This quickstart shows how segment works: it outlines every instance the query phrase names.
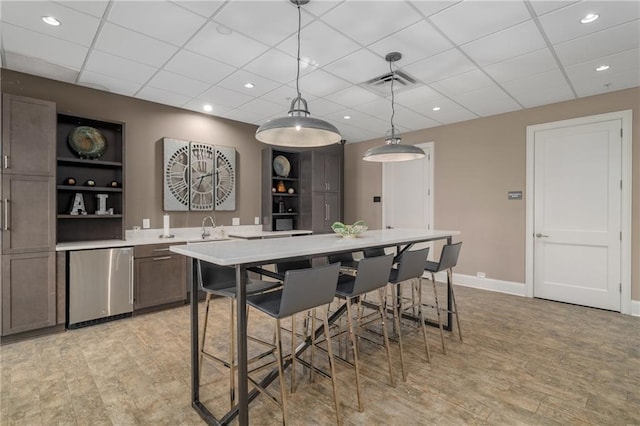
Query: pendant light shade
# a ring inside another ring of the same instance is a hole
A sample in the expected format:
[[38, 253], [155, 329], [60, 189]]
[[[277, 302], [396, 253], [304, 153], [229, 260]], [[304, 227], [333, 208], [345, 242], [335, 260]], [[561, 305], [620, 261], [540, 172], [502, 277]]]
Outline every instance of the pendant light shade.
[[298, 9], [298, 27], [297, 40], [298, 44], [297, 57], [297, 67], [296, 86], [297, 96], [292, 102], [287, 116], [274, 119], [265, 123], [258, 128], [255, 135], [256, 139], [267, 144], [290, 147], [313, 147], [329, 145], [340, 142], [343, 138], [337, 128], [331, 124], [318, 118], [310, 117], [306, 100], [301, 95], [299, 88], [300, 60], [301, 5], [307, 4], [310, 0], [290, 0]]
[[393, 121], [395, 114], [394, 82], [396, 77], [392, 67], [393, 62], [401, 59], [402, 55], [397, 52], [393, 52], [386, 55], [385, 59], [389, 62], [390, 66], [391, 80], [391, 93], [392, 103], [391, 128], [387, 133], [385, 140], [385, 145], [372, 148], [366, 151], [363, 157], [363, 161], [378, 162], [393, 162], [413, 160], [425, 157], [424, 151], [420, 148], [414, 145], [403, 145], [400, 143], [402, 139], [399, 132], [396, 128]]

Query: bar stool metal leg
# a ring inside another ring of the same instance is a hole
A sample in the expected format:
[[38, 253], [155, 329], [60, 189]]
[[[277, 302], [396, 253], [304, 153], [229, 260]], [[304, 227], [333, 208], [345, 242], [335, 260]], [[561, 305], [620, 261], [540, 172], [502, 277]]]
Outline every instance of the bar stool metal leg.
[[360, 389], [360, 378], [359, 365], [358, 352], [357, 341], [353, 323], [351, 304], [352, 300], [351, 298], [347, 298], [346, 301], [348, 329], [348, 334], [352, 344], [354, 360], [354, 364], [356, 385], [358, 405], [358, 410], [362, 413], [363, 409], [361, 396]]
[[437, 315], [440, 334], [442, 346], [443, 354], [446, 354], [446, 349], [444, 335], [442, 322], [439, 302], [436, 287], [435, 275], [432, 271], [431, 275], [431, 279], [432, 283]]
[[407, 381], [407, 376], [405, 367], [403, 345], [402, 340], [402, 336], [400, 324], [400, 320], [401, 304], [400, 297], [396, 294], [394, 290], [400, 291], [400, 287], [396, 287], [401, 284], [391, 284], [391, 291], [392, 306], [394, 325], [395, 331], [397, 335], [399, 345], [400, 353], [401, 368], [403, 381]]
[[421, 325], [423, 337], [426, 353], [426, 359], [430, 364], [430, 351], [428, 342], [427, 337], [426, 326], [422, 308], [422, 294], [421, 277], [415, 280], [413, 284], [413, 288], [415, 288], [414, 294], [417, 293], [418, 297], [418, 313]]
[[333, 395], [334, 399], [336, 416], [338, 425], [341, 425], [342, 423], [339, 406], [337, 395], [337, 385], [335, 367], [335, 363], [333, 355], [332, 342], [328, 320], [328, 304], [324, 309], [323, 321], [324, 323], [324, 330], [326, 338], [327, 344], [327, 350], [329, 359], [331, 375], [331, 379], [333, 388]]
[[392, 370], [391, 355], [388, 333], [386, 328], [385, 317], [386, 317], [385, 313], [386, 309], [385, 304], [385, 287], [377, 289], [379, 301], [378, 308], [380, 316], [384, 343], [386, 349], [388, 365], [390, 381], [392, 387], [396, 387], [396, 385]]
[[[451, 294], [454, 311], [455, 316], [458, 330], [459, 336], [460, 341], [463, 341], [459, 319], [457, 305], [453, 288], [453, 285], [451, 288]], [[452, 271], [453, 270], [449, 269], [447, 270], [448, 278], [449, 282], [453, 283], [452, 278]]]
[[282, 345], [281, 328], [280, 319], [276, 319], [276, 339], [277, 361], [279, 374], [280, 396], [281, 400], [280, 403], [282, 411], [283, 421], [283, 425], [286, 425], [287, 421], [287, 407], [286, 386], [284, 373], [283, 354]]

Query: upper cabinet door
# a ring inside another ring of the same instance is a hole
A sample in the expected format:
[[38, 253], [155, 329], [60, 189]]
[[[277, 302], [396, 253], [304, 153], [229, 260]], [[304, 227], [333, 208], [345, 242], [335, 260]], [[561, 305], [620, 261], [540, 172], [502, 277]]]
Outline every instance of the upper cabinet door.
[[341, 192], [342, 163], [342, 145], [336, 144], [322, 148], [316, 149], [312, 152], [312, 191], [320, 191]]
[[50, 176], [55, 176], [56, 120], [56, 105], [52, 102], [11, 95], [3, 94], [2, 125], [2, 173]]

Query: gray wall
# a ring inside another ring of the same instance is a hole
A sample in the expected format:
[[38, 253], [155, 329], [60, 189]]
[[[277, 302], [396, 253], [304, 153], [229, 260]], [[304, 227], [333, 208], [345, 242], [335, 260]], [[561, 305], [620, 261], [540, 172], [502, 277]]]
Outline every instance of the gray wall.
[[[633, 176], [632, 209], [632, 300], [640, 300], [640, 87], [601, 95], [412, 132], [403, 135], [403, 143], [412, 144], [434, 142], [435, 199], [434, 224], [437, 229], [453, 229], [462, 231], [464, 246], [457, 272], [474, 276], [479, 271], [485, 272], [489, 278], [520, 283], [525, 282], [525, 201], [507, 201], [507, 192], [511, 190], [526, 190], [526, 126], [622, 110], [633, 110], [632, 134]], [[373, 228], [380, 228], [382, 216], [381, 204], [372, 202], [373, 195], [381, 195], [382, 168], [380, 164], [361, 161], [361, 157], [368, 148], [381, 144], [382, 140], [378, 139], [362, 143], [345, 145], [345, 222], [363, 219]], [[402, 117], [398, 116], [398, 123], [402, 125]]]
[[[2, 79], [1, 86], [3, 92], [53, 101], [57, 103], [57, 112], [106, 120], [126, 122], [126, 162], [125, 166], [126, 180], [126, 229], [142, 224], [142, 218], [151, 218], [151, 228], [162, 228], [163, 203], [162, 194], [163, 188], [162, 173], [163, 163], [161, 138], [168, 137], [234, 147], [237, 152], [237, 177], [236, 210], [232, 212], [215, 212], [217, 224], [231, 225], [233, 217], [239, 217], [242, 224], [253, 224], [255, 216], [261, 217], [260, 185], [261, 177], [260, 155], [263, 145], [254, 138], [255, 126], [220, 118], [92, 89], [2, 69], [1, 73]], [[170, 212], [172, 227], [199, 226], [206, 212]]]

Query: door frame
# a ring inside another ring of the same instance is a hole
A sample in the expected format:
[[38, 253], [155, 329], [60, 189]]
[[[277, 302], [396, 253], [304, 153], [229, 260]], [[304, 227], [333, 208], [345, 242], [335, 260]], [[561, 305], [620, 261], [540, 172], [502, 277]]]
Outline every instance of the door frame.
[[534, 196], [534, 150], [535, 132], [540, 131], [620, 119], [622, 126], [621, 173], [622, 184], [621, 198], [621, 314], [632, 314], [631, 287], [631, 274], [632, 264], [631, 260], [632, 224], [632, 110], [619, 111], [529, 126], [526, 129], [526, 241], [525, 252], [526, 256], [525, 265], [525, 296], [533, 298], [534, 289]]
[[[433, 200], [435, 199], [434, 194], [434, 142], [428, 142], [415, 145], [421, 148], [429, 150], [428, 158], [429, 164], [429, 192], [431, 199], [429, 211], [431, 222], [431, 229], [435, 229], [434, 218], [434, 205]], [[382, 227], [384, 227], [386, 222], [386, 211], [384, 204], [386, 201], [386, 191], [388, 191], [387, 180], [385, 177], [385, 168], [383, 163], [382, 182], [383, 207], [382, 210]]]

